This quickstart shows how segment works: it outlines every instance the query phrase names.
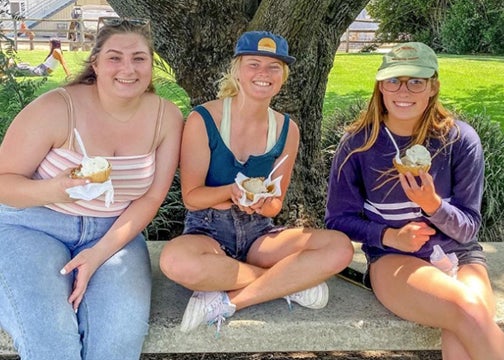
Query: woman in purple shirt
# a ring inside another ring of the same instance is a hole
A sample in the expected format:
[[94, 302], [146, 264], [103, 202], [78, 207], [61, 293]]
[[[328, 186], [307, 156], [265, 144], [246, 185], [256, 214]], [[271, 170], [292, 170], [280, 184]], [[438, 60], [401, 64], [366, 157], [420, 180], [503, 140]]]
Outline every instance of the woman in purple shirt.
[[[366, 280], [381, 303], [395, 314], [407, 320], [442, 329], [442, 347], [443, 359], [504, 359], [504, 334], [494, 322], [494, 299], [487, 271], [485, 255], [477, 241], [477, 233], [481, 223], [480, 209], [484, 183], [484, 162], [481, 144], [477, 133], [466, 123], [456, 120], [438, 101], [439, 87], [437, 58], [432, 49], [421, 43], [404, 43], [396, 46], [385, 56], [376, 76], [376, 83], [368, 108], [357, 121], [350, 125], [340, 143], [331, 169], [326, 216], [326, 227], [345, 232], [351, 239], [361, 243], [369, 264]], [[431, 155], [431, 168], [414, 176], [410, 171], [400, 175], [393, 165], [397, 145], [403, 158], [406, 149], [416, 144], [423, 145]], [[458, 270], [452, 277], [429, 262], [434, 246], [438, 245], [448, 254], [458, 260]]]

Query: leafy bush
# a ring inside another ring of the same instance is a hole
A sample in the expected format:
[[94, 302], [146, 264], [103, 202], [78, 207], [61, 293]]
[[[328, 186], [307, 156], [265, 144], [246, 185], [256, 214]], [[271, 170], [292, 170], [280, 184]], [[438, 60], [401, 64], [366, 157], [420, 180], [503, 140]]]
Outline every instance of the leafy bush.
[[441, 28], [441, 35], [444, 48], [447, 52], [457, 54], [464, 54], [485, 52], [487, 45], [482, 40], [482, 35], [485, 29], [488, 25], [484, 23], [484, 16], [481, 7], [478, 3], [471, 0], [457, 0], [454, 4], [446, 16]]
[[152, 240], [168, 240], [182, 233], [186, 210], [182, 201], [180, 186], [180, 179], [178, 171], [177, 171], [170, 190], [166, 198], [154, 218], [144, 231], [145, 239]]
[[504, 154], [504, 133], [498, 123], [494, 122], [487, 116], [483, 114], [468, 116], [461, 115], [460, 118], [473, 126], [478, 133], [482, 143], [485, 159], [485, 178], [484, 191], [482, 205], [482, 227], [479, 234], [481, 241], [490, 241], [501, 242], [504, 238], [504, 209], [502, 205], [504, 202], [504, 178], [503, 174]]
[[439, 31], [444, 15], [450, 6], [451, 0], [371, 0], [368, 4], [366, 8], [371, 16], [380, 23], [377, 33], [378, 41], [385, 42], [410, 41], [418, 41], [423, 42], [430, 46], [437, 52], [440, 48], [440, 36]]
[[17, 114], [21, 110], [29, 103], [35, 99], [37, 90], [47, 81], [47, 78], [36, 79], [24, 78], [20, 80], [14, 76], [14, 72], [10, 65], [16, 58], [16, 53], [13, 46], [13, 41], [5, 36], [4, 34], [0, 34], [0, 36], [5, 44], [5, 48], [1, 48], [0, 55], [0, 139], [3, 139], [5, 132], [13, 119]]
[[324, 119], [321, 130], [322, 131], [321, 140], [322, 157], [325, 165], [324, 174], [325, 178], [328, 179], [330, 169], [334, 155], [340, 140], [344, 133], [345, 127], [356, 119], [366, 106], [366, 102], [363, 100], [358, 100], [351, 104], [346, 108], [342, 109], [336, 109], [333, 114]]
[[401, 1], [391, 0], [371, 0], [366, 8], [372, 17], [379, 22], [377, 37], [380, 42], [415, 41], [424, 42], [435, 50], [458, 54], [487, 53], [496, 55], [504, 54], [504, 6], [501, 0], [405, 0]]
[[[479, 234], [480, 241], [493, 242], [502, 242], [504, 238], [504, 196], [504, 147], [504, 134], [499, 123], [491, 121], [489, 117], [483, 114], [467, 116], [463, 114], [457, 114], [457, 117], [473, 126], [478, 133], [482, 143], [485, 159], [485, 177], [484, 192], [482, 202], [482, 225]], [[362, 101], [358, 101], [346, 109], [338, 110], [332, 115], [325, 119], [322, 128], [322, 155], [324, 159], [325, 168], [323, 172], [325, 177], [328, 178], [333, 157], [337, 146], [344, 132], [345, 126], [354, 120], [367, 105]]]

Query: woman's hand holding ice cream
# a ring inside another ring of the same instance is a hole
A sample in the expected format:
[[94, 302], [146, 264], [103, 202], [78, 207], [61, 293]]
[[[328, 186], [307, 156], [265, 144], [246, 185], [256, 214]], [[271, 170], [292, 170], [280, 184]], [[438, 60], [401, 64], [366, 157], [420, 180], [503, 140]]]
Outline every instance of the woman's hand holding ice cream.
[[431, 215], [441, 206], [441, 199], [436, 192], [434, 182], [432, 176], [426, 172], [419, 172], [419, 183], [412, 173], [400, 174], [399, 177], [401, 185], [407, 197], [412, 201], [419, 205], [426, 214]]

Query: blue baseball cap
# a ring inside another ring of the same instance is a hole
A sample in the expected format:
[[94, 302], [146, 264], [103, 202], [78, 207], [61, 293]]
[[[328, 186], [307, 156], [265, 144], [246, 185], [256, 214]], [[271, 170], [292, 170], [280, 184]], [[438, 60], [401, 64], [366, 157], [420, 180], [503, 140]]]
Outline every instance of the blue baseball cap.
[[288, 44], [284, 37], [265, 31], [250, 31], [242, 34], [238, 40], [235, 49], [234, 57], [245, 55], [251, 55], [266, 56], [276, 58], [284, 62], [289, 65], [295, 62], [296, 58], [288, 55]]

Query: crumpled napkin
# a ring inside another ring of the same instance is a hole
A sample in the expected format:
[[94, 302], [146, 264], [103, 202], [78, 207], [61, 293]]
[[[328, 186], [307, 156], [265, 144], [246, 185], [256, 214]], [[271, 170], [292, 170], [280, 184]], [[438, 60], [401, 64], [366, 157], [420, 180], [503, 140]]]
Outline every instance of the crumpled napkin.
[[105, 193], [105, 206], [108, 208], [114, 201], [114, 188], [110, 179], [102, 183], [91, 183], [81, 186], [77, 186], [66, 189], [66, 193], [67, 192], [71, 198], [85, 200], [89, 201], [98, 197]]
[[280, 196], [282, 192], [281, 193], [281, 188], [280, 183], [283, 175], [280, 176], [270, 181], [269, 182], [267, 178], [265, 181], [266, 186], [274, 185], [274, 191], [267, 193], [254, 194], [254, 198], [251, 202], [246, 196], [246, 191], [241, 184], [244, 180], [250, 178], [239, 172], [235, 178], [235, 182], [239, 188], [239, 189], [243, 191], [243, 194], [239, 201], [240, 205], [245, 206], [250, 206], [254, 204], [261, 199], [264, 198]]

